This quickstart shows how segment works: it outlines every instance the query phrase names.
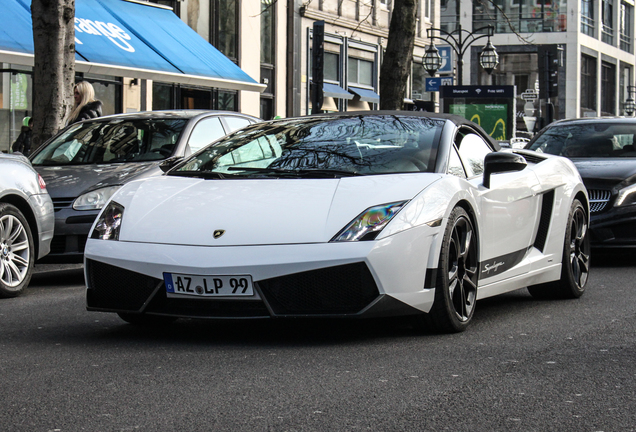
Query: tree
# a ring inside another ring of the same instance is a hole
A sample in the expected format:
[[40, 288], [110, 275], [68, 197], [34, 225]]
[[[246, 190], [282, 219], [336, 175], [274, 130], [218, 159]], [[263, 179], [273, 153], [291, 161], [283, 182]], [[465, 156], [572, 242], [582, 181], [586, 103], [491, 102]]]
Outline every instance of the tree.
[[34, 51], [33, 90], [34, 94], [33, 113], [34, 123], [32, 145], [32, 151], [55, 134], [64, 126], [64, 122], [72, 107], [75, 70], [75, 32], [74, 28], [75, 8], [75, 0], [32, 0], [31, 9], [33, 27]]
[[403, 108], [403, 103], [406, 92], [406, 88], [411, 69], [416, 31], [416, 13], [418, 0], [394, 0], [386, 49], [380, 72], [380, 108], [388, 110], [399, 110]]

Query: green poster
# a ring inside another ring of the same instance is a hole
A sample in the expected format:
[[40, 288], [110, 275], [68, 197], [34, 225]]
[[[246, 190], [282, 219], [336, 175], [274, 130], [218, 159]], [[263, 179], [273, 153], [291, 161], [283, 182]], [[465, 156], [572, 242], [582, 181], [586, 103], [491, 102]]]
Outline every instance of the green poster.
[[11, 108], [19, 110], [28, 110], [28, 101], [27, 97], [28, 81], [27, 75], [19, 73], [12, 76], [11, 83]]
[[493, 138], [497, 140], [506, 140], [508, 108], [508, 104], [491, 104], [451, 104], [449, 113], [459, 115], [478, 124]]

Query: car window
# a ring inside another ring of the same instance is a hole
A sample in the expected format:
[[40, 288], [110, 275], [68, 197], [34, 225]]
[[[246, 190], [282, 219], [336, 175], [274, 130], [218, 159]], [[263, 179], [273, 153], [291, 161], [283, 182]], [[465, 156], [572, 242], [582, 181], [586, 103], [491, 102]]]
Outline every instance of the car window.
[[215, 116], [216, 117], [209, 117], [201, 120], [195, 125], [188, 142], [191, 151], [195, 152], [224, 136], [225, 136], [225, 131], [221, 123], [220, 118]]
[[484, 170], [484, 164], [485, 156], [493, 151], [479, 135], [469, 132], [463, 135], [461, 131], [455, 141], [459, 141], [459, 155], [467, 172], [467, 176], [471, 177], [482, 174]]
[[108, 121], [82, 122], [67, 129], [57, 136], [33, 157], [32, 164], [37, 165], [59, 165], [100, 164], [160, 160], [172, 155], [180, 135], [186, 123], [184, 119], [115, 119]]
[[634, 134], [636, 130], [636, 126], [624, 123], [597, 122], [599, 123], [569, 124], [556, 125], [546, 130], [529, 144], [526, 148], [541, 152], [573, 158], [636, 157], [636, 151], [634, 147]]
[[418, 117], [379, 115], [347, 116], [328, 118], [291, 119], [256, 125], [235, 133], [187, 160], [169, 175], [177, 175], [181, 172], [197, 172], [220, 173], [224, 175], [264, 175], [259, 170], [266, 168], [273, 174], [314, 171], [324, 171], [358, 174], [384, 174], [408, 172], [433, 172], [442, 129], [445, 122], [441, 120]]
[[448, 173], [456, 176], [462, 178], [466, 178], [466, 174], [455, 146], [453, 146], [450, 157], [449, 162]]
[[243, 117], [231, 116], [225, 116], [224, 119], [229, 130], [227, 132], [228, 134], [249, 125], [253, 122], [248, 119]]

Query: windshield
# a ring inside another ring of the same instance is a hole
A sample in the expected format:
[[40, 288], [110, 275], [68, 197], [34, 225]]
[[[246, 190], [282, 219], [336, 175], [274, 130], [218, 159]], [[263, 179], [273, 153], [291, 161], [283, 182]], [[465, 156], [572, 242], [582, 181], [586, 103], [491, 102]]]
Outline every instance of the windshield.
[[265, 124], [261, 123], [237, 133], [198, 153], [169, 173], [170, 175], [195, 176], [215, 178], [272, 176], [335, 177], [354, 175], [412, 172], [433, 172], [439, 139], [444, 121], [420, 117], [367, 115], [346, 117], [329, 117], [283, 120]]
[[150, 161], [165, 159], [173, 153], [181, 132], [188, 120], [184, 119], [146, 119], [98, 121], [79, 123], [70, 127], [51, 142], [33, 158], [32, 165], [57, 165], [102, 164], [124, 162]]
[[634, 148], [634, 135], [636, 131], [636, 124], [599, 122], [594, 124], [581, 124], [559, 125], [549, 128], [529, 144], [527, 148], [540, 152], [564, 156], [571, 158], [597, 158], [620, 157], [636, 157], [636, 152]]

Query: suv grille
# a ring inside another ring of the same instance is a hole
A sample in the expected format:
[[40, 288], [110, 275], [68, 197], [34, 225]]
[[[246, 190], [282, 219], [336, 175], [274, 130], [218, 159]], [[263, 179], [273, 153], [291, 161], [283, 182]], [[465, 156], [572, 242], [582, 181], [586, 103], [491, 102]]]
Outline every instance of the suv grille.
[[588, 189], [588, 193], [590, 201], [590, 212], [595, 213], [599, 212], [605, 209], [609, 202], [611, 195], [610, 191], [604, 190]]
[[275, 314], [280, 315], [356, 314], [378, 297], [379, 293], [373, 277], [365, 263], [350, 264], [305, 272], [274, 278], [257, 282]]

